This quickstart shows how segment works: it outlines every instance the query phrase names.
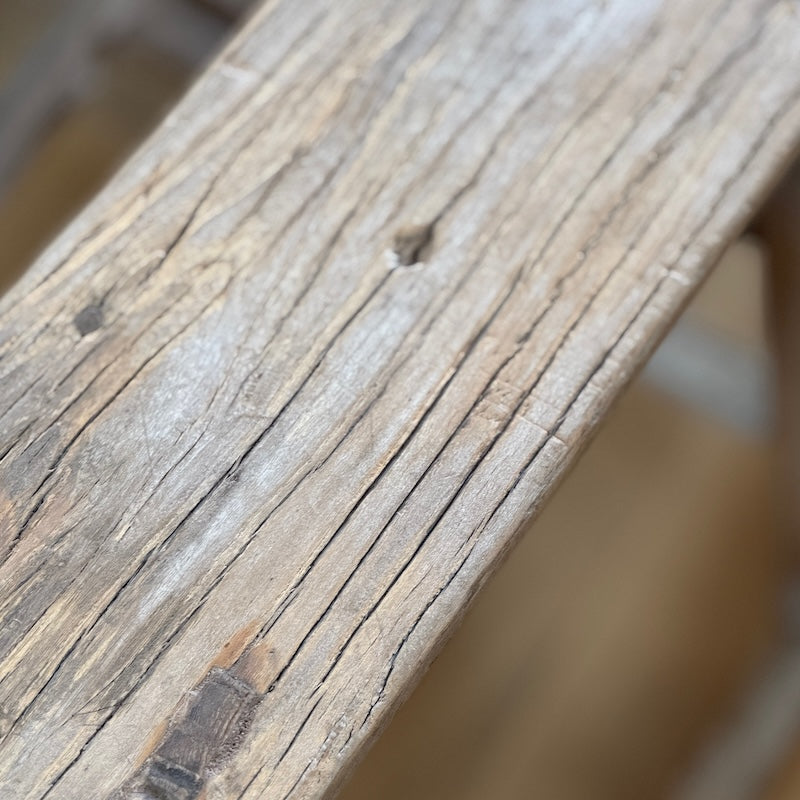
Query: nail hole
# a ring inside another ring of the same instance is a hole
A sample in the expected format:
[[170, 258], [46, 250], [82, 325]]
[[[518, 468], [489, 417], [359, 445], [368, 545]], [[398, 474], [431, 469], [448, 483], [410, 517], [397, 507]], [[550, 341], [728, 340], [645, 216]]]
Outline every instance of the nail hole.
[[74, 324], [81, 336], [84, 336], [98, 329], [103, 325], [104, 317], [101, 306], [96, 304], [90, 304], [77, 314], [73, 320]]
[[411, 266], [425, 261], [431, 253], [434, 236], [434, 224], [411, 226], [402, 229], [396, 233], [393, 241], [392, 250], [399, 266]]

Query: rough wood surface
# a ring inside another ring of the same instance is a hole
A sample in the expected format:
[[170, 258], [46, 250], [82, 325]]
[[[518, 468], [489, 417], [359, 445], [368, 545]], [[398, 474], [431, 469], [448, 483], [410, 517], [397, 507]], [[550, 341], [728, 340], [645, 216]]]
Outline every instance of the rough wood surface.
[[796, 2], [509, 2], [276, 2], [267, 2], [137, 155], [0, 303], [0, 502], [3, 546], [0, 649], [0, 794], [18, 798], [284, 798], [328, 795], [412, 684], [466, 603], [558, 479], [616, 393], [647, 354], [732, 233], [739, 229], [795, 150], [800, 138], [800, 11]]

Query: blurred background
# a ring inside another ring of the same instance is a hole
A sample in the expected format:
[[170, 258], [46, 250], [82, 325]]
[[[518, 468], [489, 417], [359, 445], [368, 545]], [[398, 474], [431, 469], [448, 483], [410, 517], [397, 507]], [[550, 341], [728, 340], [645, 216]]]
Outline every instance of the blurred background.
[[[708, 742], [719, 741], [745, 708], [749, 689], [770, 680], [780, 651], [785, 560], [773, 516], [772, 379], [764, 320], [763, 257], [757, 240], [746, 238], [735, 244], [642, 374], [622, 398], [582, 460], [468, 613], [464, 623], [343, 791], [344, 800], [411, 798], [541, 798], [557, 800], [725, 797]], [[250, 0], [4, 0], [0, 4], [0, 292], [9, 286], [53, 236], [104, 183], [130, 151], [146, 136], [246, 13]], [[800, 759], [766, 739], [774, 751], [767, 788], [743, 795], [773, 800], [800, 797]], [[777, 690], [778, 706], [785, 705], [786, 688]]]

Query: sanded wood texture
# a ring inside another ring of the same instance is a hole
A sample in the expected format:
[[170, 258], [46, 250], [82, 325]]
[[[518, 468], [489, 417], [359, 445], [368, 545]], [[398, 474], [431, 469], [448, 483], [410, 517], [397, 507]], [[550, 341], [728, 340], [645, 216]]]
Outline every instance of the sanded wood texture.
[[566, 2], [287, 2], [266, 2], [144, 147], [0, 302], [0, 614], [0, 795], [18, 798], [289, 798], [329, 796], [414, 682], [469, 600], [556, 483], [618, 391], [642, 362], [730, 237], [741, 227], [795, 152], [800, 136], [800, 7], [782, 0]]

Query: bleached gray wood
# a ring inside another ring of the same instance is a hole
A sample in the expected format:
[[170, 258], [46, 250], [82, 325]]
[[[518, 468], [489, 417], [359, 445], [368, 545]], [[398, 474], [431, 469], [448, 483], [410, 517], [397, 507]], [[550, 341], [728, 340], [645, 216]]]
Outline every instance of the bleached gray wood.
[[415, 681], [474, 593], [560, 478], [614, 397], [645, 358], [717, 256], [788, 162], [800, 141], [800, 19], [795, 2], [626, 2], [473, 0], [469, 2], [268, 0], [138, 154], [0, 302], [0, 614], [0, 795], [23, 798], [293, 798], [328, 796]]

